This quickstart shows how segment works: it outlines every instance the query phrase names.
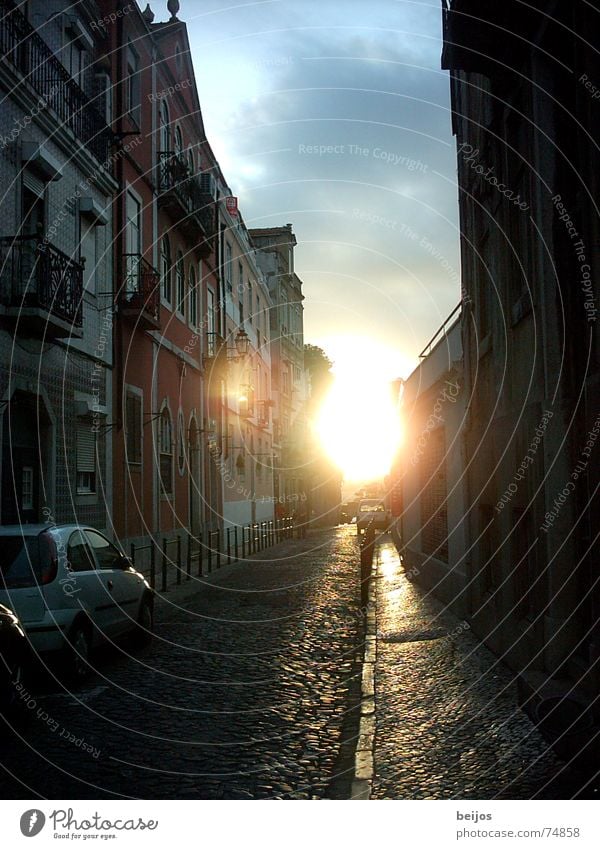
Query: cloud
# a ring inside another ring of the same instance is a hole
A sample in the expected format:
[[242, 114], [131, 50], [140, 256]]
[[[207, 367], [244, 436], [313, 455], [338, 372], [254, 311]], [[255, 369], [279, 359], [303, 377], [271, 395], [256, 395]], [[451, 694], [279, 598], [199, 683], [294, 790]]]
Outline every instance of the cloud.
[[451, 131], [448, 76], [439, 69], [441, 14], [438, 6], [406, 0], [376, 0], [370, 3], [309, 0], [301, 4], [288, 2], [252, 4], [203, 16], [190, 30], [206, 127], [249, 227], [293, 221], [298, 240], [297, 271], [305, 278], [306, 336], [324, 338], [334, 303], [339, 305], [350, 333], [361, 320], [389, 346], [395, 345], [415, 356], [459, 298], [456, 169], [456, 156]]

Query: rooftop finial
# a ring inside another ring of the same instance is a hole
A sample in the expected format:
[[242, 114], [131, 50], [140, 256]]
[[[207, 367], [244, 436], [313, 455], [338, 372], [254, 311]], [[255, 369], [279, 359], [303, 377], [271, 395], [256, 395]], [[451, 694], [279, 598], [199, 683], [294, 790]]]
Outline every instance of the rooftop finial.
[[147, 24], [152, 24], [154, 20], [155, 16], [151, 8], [149, 2], [142, 14], [144, 19]]
[[168, 0], [167, 6], [168, 10], [171, 14], [170, 22], [178, 22], [177, 14], [180, 9], [180, 4], [179, 0]]

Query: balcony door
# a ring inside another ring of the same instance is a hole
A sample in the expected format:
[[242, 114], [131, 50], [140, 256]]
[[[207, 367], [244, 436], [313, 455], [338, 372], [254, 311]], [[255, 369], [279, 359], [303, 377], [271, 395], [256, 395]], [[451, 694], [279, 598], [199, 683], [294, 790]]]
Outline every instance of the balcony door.
[[130, 301], [140, 290], [140, 274], [141, 240], [141, 203], [129, 190], [126, 194], [126, 221], [125, 236], [126, 258], [126, 295]]

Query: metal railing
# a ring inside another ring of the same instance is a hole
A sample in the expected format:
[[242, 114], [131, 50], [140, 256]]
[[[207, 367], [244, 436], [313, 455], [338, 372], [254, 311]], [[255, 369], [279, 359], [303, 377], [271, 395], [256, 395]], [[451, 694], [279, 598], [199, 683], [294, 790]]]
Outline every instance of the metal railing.
[[195, 216], [205, 233], [207, 240], [211, 239], [215, 232], [215, 204], [214, 199], [203, 191], [201, 182], [196, 175], [192, 174], [185, 158], [182, 153], [171, 151], [161, 151], [158, 155], [158, 189], [160, 194], [173, 193], [187, 216]]
[[123, 269], [124, 281], [119, 293], [120, 302], [124, 308], [151, 316], [153, 320], [158, 321], [160, 312], [160, 275], [152, 265], [139, 254], [123, 254]]
[[36, 307], [78, 328], [82, 326], [83, 265], [76, 262], [61, 251], [38, 236], [11, 236], [0, 238], [0, 290], [2, 299], [6, 305], [19, 308]]
[[14, 66], [47, 104], [54, 109], [59, 118], [102, 164], [107, 161], [115, 137], [102, 116], [76, 81], [69, 73], [51, 49], [35, 30], [24, 15], [11, 0], [0, 0], [0, 55]]
[[[197, 577], [207, 576], [224, 565], [247, 561], [249, 557], [280, 543], [303, 535], [295, 525], [292, 516], [281, 519], [252, 523], [242, 526], [231, 526], [225, 529], [209, 529], [197, 534], [187, 533], [187, 545], [181, 535], [168, 538], [164, 536], [140, 545], [130, 543], [130, 557], [132, 564], [146, 575], [153, 589], [157, 588], [157, 577], [160, 577], [160, 592], [167, 592], [169, 587], [181, 585], [183, 580], [190, 581], [194, 571]], [[144, 565], [140, 564], [138, 555], [150, 551]], [[160, 575], [157, 576], [157, 563], [160, 563]]]
[[434, 346], [442, 337], [446, 335], [446, 330], [451, 321], [456, 314], [456, 313], [460, 311], [462, 305], [462, 301], [459, 303], [445, 320], [432, 337], [419, 355], [420, 360], [421, 359], [425, 358], [431, 351]]

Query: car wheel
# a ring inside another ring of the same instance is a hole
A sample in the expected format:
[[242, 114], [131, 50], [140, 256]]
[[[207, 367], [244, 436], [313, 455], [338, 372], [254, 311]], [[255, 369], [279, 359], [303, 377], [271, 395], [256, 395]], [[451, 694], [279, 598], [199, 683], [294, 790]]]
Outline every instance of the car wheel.
[[84, 681], [89, 677], [91, 670], [89, 661], [91, 646], [91, 641], [88, 630], [82, 625], [75, 625], [68, 638], [68, 665], [69, 677], [76, 683], [80, 683]]
[[137, 644], [143, 646], [151, 642], [154, 621], [152, 600], [146, 595], [141, 602], [135, 632]]

